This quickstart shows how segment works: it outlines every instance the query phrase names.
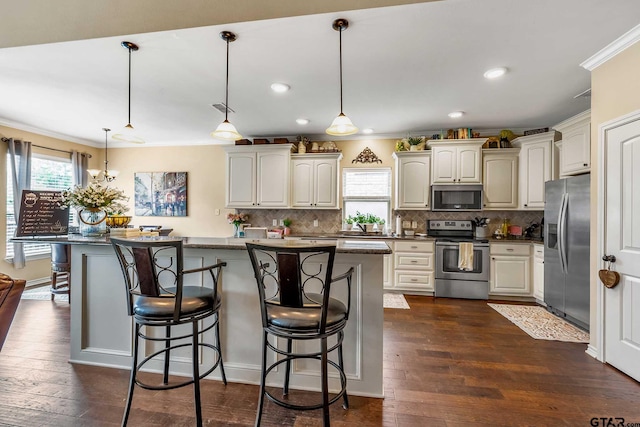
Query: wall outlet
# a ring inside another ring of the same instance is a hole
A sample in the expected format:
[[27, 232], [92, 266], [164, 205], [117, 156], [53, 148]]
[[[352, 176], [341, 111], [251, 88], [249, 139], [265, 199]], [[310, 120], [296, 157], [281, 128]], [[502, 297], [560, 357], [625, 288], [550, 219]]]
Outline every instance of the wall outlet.
[[214, 212], [214, 214], [218, 216], [219, 214], [220, 216], [220, 209], [215, 209]]
[[279, 225], [278, 224], [278, 223], [277, 219], [273, 219], [272, 221], [272, 225], [275, 226]]
[[412, 222], [404, 220], [406, 221], [402, 221], [402, 227], [403, 229], [407, 229], [410, 228], [411, 224], [411, 223]]
[[411, 229], [412, 228], [414, 229], [417, 228], [417, 221], [412, 221]]
[[[279, 224], [280, 226], [284, 226], [284, 220], [282, 219], [280, 219]], [[274, 225], [276, 225], [275, 223]]]
[[314, 219], [313, 224], [314, 227], [318, 227], [319, 225], [318, 220], [316, 219]]

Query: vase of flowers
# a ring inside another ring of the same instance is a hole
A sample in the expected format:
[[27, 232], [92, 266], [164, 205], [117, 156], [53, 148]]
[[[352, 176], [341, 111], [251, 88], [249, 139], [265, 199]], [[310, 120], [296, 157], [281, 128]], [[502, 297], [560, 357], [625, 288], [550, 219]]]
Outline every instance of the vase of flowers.
[[108, 215], [121, 214], [129, 209], [124, 203], [130, 199], [119, 189], [106, 187], [96, 183], [92, 183], [85, 187], [77, 186], [70, 190], [63, 191], [60, 203], [61, 206], [70, 206], [76, 208], [78, 212], [79, 226], [82, 235], [88, 237], [96, 237], [103, 236], [106, 232], [107, 228], [106, 219]]
[[248, 220], [248, 215], [243, 213], [228, 213], [227, 218], [228, 222], [234, 225], [234, 232], [233, 237], [237, 238], [240, 237], [240, 226]]

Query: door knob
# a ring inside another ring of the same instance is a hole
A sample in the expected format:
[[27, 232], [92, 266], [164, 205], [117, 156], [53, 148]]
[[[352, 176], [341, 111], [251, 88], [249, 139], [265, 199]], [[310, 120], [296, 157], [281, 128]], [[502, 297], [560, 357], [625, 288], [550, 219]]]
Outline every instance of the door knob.
[[616, 257], [613, 255], [604, 255], [602, 258], [603, 261], [614, 263], [616, 262]]

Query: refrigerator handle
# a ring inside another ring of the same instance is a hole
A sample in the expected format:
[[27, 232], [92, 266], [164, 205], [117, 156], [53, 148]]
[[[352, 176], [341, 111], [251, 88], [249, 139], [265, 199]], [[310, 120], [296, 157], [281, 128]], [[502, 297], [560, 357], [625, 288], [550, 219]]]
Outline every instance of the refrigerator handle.
[[568, 193], [563, 193], [560, 206], [558, 224], [558, 250], [560, 261], [561, 268], [563, 273], [567, 273], [568, 269], [567, 266], [566, 247], [566, 243], [565, 239], [566, 235], [566, 218], [568, 199]]

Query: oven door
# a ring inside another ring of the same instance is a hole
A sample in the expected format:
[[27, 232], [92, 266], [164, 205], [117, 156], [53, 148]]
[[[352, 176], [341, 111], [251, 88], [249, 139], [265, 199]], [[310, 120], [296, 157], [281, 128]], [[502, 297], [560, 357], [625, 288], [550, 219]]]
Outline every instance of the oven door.
[[458, 268], [459, 258], [459, 244], [454, 242], [436, 242], [436, 265], [435, 278], [439, 279], [477, 281], [489, 281], [489, 247], [487, 243], [474, 244], [473, 257], [473, 270], [469, 271], [463, 271]]

